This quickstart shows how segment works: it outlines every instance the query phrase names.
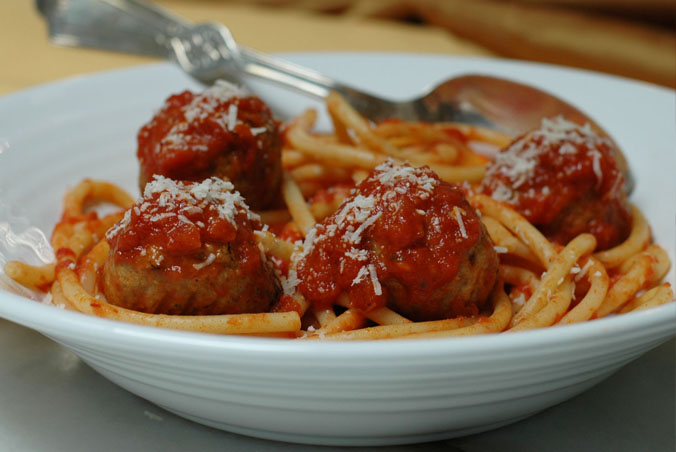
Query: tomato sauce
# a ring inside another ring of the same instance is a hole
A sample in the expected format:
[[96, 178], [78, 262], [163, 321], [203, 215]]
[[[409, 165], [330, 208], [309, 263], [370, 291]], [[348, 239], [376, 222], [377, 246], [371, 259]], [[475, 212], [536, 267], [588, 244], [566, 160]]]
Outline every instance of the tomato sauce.
[[618, 167], [612, 142], [595, 134], [589, 127], [582, 127], [558, 118], [549, 122], [543, 121], [543, 128], [519, 138], [496, 156], [496, 161], [489, 169], [481, 187], [482, 191], [512, 206], [546, 234], [550, 239], [560, 243], [565, 243], [581, 232], [590, 232], [596, 237], [599, 248], [607, 248], [618, 243], [628, 236], [631, 224], [631, 219], [625, 195], [623, 191], [624, 177]]
[[272, 308], [271, 312], [289, 312], [296, 311], [301, 317], [303, 313], [302, 308], [298, 302], [291, 296], [285, 293], [276, 304]]
[[[363, 181], [341, 205], [338, 211], [319, 224], [306, 240], [304, 257], [298, 262], [299, 291], [313, 303], [321, 308], [330, 306], [341, 293], [347, 293], [351, 307], [366, 311], [385, 306], [390, 298], [407, 299], [411, 303], [419, 305], [423, 311], [434, 311], [435, 307], [426, 305], [436, 303], [439, 290], [455, 278], [462, 260], [479, 239], [481, 227], [478, 217], [459, 190], [442, 181], [428, 169], [415, 169], [409, 166], [396, 167], [391, 164], [384, 164]], [[460, 316], [466, 312], [455, 312]]]
[[187, 91], [169, 97], [154, 118], [141, 128], [137, 137], [138, 148], [137, 153], [141, 168], [141, 188], [157, 174], [177, 180], [199, 181], [212, 176], [229, 179], [253, 207], [260, 208], [278, 197], [277, 193], [281, 179], [281, 137], [279, 131], [279, 124], [263, 101], [256, 96], [249, 96], [233, 87], [221, 88], [217, 85], [200, 94]]
[[124, 214], [124, 218], [105, 234], [111, 249], [102, 270], [99, 287], [111, 304], [143, 312], [183, 315], [213, 315], [268, 311], [280, 295], [281, 287], [254, 237], [254, 229], [260, 227], [258, 216], [250, 212], [230, 182], [212, 178], [199, 182], [178, 182], [156, 175], [154, 180], [146, 185], [143, 198]]
[[[155, 259], [159, 262], [170, 256], [173, 265], [163, 266], [170, 271], [181, 273], [195, 273], [195, 263], [191, 258], [184, 261], [176, 258], [183, 256], [198, 256], [206, 244], [219, 245], [228, 245], [235, 248], [244, 265], [251, 263], [257, 265], [260, 259], [260, 253], [254, 243], [251, 225], [256, 223], [248, 216], [248, 210], [243, 207], [241, 197], [226, 190], [233, 185], [226, 182], [209, 179], [201, 184], [170, 181], [166, 179], [157, 179], [149, 185], [142, 202], [127, 211], [122, 221], [108, 232], [107, 237], [117, 262], [132, 261], [149, 252], [158, 254]], [[213, 196], [220, 191], [223, 201], [211, 202], [209, 197], [191, 196], [191, 188], [205, 185], [218, 187], [207, 196]], [[230, 200], [228, 215], [224, 215], [218, 203]], [[180, 188], [166, 190], [153, 188], [159, 182]]]

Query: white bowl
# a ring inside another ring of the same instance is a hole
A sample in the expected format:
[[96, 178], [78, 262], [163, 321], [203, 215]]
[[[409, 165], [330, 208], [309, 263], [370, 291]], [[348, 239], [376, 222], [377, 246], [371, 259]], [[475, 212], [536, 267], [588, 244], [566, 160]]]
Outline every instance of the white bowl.
[[[675, 334], [676, 304], [570, 326], [501, 335], [421, 341], [385, 341], [366, 343], [325, 343], [217, 336], [164, 330], [126, 324], [60, 310], [0, 289], [0, 316], [35, 329], [72, 350], [105, 377], [136, 394], [182, 416], [215, 427], [262, 438], [318, 444], [363, 445], [410, 443], [460, 436], [513, 422], [576, 395]], [[39, 238], [35, 227], [48, 233], [59, 216], [63, 191], [85, 177], [109, 179], [136, 193], [135, 133], [169, 94], [196, 85], [170, 65], [154, 65], [67, 80], [11, 95], [0, 100], [0, 262], [15, 258], [38, 260], [33, 246]], [[542, 87], [578, 105], [610, 132], [626, 153], [639, 183], [631, 199], [645, 211], [656, 237], [674, 261], [676, 180], [671, 174], [675, 168], [674, 91], [618, 78], [549, 66], [494, 60], [394, 54], [295, 54], [288, 58], [385, 95], [402, 98], [413, 95], [417, 89], [456, 73], [479, 72], [508, 77]], [[314, 102], [259, 83], [251, 84], [284, 118], [295, 115]], [[673, 268], [667, 278], [674, 284]]]

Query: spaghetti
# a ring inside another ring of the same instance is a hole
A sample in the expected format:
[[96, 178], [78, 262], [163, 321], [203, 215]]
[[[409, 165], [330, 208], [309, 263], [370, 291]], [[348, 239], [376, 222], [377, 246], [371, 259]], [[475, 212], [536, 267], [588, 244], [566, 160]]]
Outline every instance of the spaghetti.
[[[670, 266], [668, 255], [652, 241], [649, 226], [638, 207], [631, 206], [630, 229], [620, 241], [599, 251], [597, 236], [583, 231], [557, 244], [504, 199], [477, 188], [486, 175], [486, 164], [494, 159], [476, 151], [509, 147], [511, 138], [479, 127], [451, 123], [429, 124], [391, 120], [375, 126], [355, 112], [339, 95], [331, 94], [326, 104], [336, 132], [322, 135], [313, 131], [316, 112], [308, 111], [287, 124], [281, 162], [283, 169], [278, 197], [284, 199], [286, 207], [248, 214], [255, 229], [247, 236], [265, 260], [271, 260], [284, 293], [256, 312], [214, 313], [208, 310], [174, 312], [153, 308], [143, 309], [108, 299], [103, 281], [111, 252], [111, 228], [118, 230], [141, 205], [113, 183], [85, 180], [67, 192], [62, 219], [55, 226], [51, 241], [58, 261], [39, 268], [15, 261], [6, 264], [4, 273], [28, 288], [49, 292], [54, 304], [91, 315], [151, 326], [223, 334], [244, 334], [324, 340], [357, 340], [444, 337], [517, 331], [585, 321], [612, 314], [623, 314], [673, 301], [674, 295], [668, 283], [661, 283]], [[231, 247], [233, 243], [207, 228], [210, 218], [194, 216], [185, 220], [203, 226], [196, 237], [212, 236]], [[433, 251], [413, 255], [413, 245], [392, 246], [409, 233], [408, 243], [423, 244]], [[99, 218], [93, 209], [102, 204], [113, 204], [119, 211]], [[191, 262], [195, 275], [218, 258], [209, 254], [202, 262]], [[445, 248], [451, 240], [465, 247], [457, 261], [449, 260], [459, 248]], [[591, 150], [591, 172], [598, 175], [599, 159]], [[481, 288], [486, 294], [464, 293], [464, 286]], [[272, 121], [266, 118], [265, 132], [274, 134]], [[154, 218], [164, 218], [172, 212], [157, 210]], [[145, 196], [139, 203], [163, 197], [159, 190], [154, 198]], [[327, 241], [331, 231], [343, 241]], [[442, 206], [434, 200], [446, 192]], [[187, 190], [203, 190], [194, 183]], [[462, 293], [463, 297], [448, 297], [449, 293]], [[430, 235], [437, 227], [437, 239]], [[462, 189], [449, 185], [463, 183]], [[232, 108], [223, 109], [232, 117]]]

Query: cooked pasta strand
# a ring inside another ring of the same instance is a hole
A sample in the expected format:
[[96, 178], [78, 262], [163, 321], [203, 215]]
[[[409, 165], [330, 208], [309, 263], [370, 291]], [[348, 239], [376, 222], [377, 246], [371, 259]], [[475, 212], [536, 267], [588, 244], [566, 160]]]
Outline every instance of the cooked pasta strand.
[[512, 304], [502, 287], [502, 283], [498, 282], [492, 296], [494, 303], [494, 310], [491, 316], [487, 318], [481, 318], [471, 325], [455, 329], [424, 333], [412, 334], [404, 337], [408, 339], [416, 339], [446, 337], [465, 336], [470, 335], [494, 333], [498, 333], [502, 331], [509, 325], [512, 314]]
[[6, 275], [23, 286], [36, 290], [45, 291], [54, 280], [55, 264], [51, 263], [40, 266], [34, 266], [18, 261], [10, 261], [5, 265], [4, 270]]
[[165, 328], [218, 334], [263, 333], [294, 331], [300, 329], [300, 318], [296, 312], [220, 315], [185, 316], [178, 315], [149, 314], [131, 310], [112, 305], [101, 299], [93, 297], [82, 288], [75, 273], [67, 267], [63, 267], [56, 274], [66, 299], [74, 305], [80, 312], [110, 319], [143, 325]]
[[590, 234], [581, 234], [573, 240], [554, 258], [536, 290], [520, 311], [516, 314], [512, 320], [512, 326], [516, 325], [528, 317], [533, 315], [542, 309], [548, 304], [552, 304], [549, 298], [565, 280], [569, 279], [570, 270], [579, 258], [587, 254], [591, 253], [596, 245], [596, 239]]
[[633, 217], [633, 222], [631, 231], [629, 236], [625, 241], [613, 248], [596, 253], [595, 257], [608, 268], [614, 268], [620, 265], [630, 257], [641, 251], [649, 242], [650, 238], [650, 231], [649, 226], [642, 213], [636, 206], [631, 205], [631, 209]]
[[315, 224], [315, 220], [298, 186], [288, 173], [285, 172], [283, 178], [282, 193], [290, 213], [292, 217], [305, 236]]

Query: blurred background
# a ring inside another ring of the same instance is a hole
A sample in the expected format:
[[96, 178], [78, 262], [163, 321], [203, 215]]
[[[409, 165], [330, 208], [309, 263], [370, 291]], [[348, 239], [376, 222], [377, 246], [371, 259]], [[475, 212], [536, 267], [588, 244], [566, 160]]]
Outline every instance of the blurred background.
[[[158, 5], [194, 21], [220, 21], [228, 26], [239, 43], [266, 52], [309, 51], [393, 51], [505, 57], [565, 65], [619, 75], [676, 88], [676, 1], [670, 0], [296, 0], [157, 0]], [[46, 24], [30, 0], [3, 0], [0, 4], [0, 30], [4, 39], [0, 40], [0, 53], [3, 57], [3, 69], [0, 73], [0, 95], [68, 76], [155, 61], [150, 58], [71, 48], [57, 48], [48, 42]]]

